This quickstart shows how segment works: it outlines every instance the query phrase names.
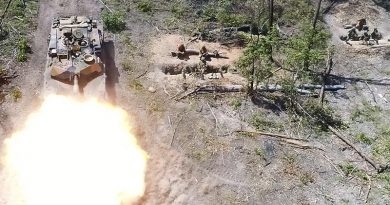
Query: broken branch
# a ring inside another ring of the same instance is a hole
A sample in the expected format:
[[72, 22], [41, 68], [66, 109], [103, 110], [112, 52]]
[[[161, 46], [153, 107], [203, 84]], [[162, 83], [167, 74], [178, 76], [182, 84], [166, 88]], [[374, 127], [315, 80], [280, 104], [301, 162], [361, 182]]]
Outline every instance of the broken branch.
[[372, 166], [373, 166], [378, 173], [380, 173], [390, 169], [390, 166], [388, 165], [384, 165], [378, 164], [368, 157], [365, 154], [358, 150], [358, 148], [352, 144], [349, 140], [347, 140], [345, 136], [335, 128], [333, 127], [323, 120], [319, 118], [315, 118], [308, 113], [298, 102], [295, 102], [295, 103], [302, 112], [306, 115], [313, 120], [316, 120], [327, 126], [327, 128], [331, 131], [341, 140], [349, 146], [356, 152], [367, 162]]
[[308, 140], [297, 138], [288, 137], [287, 135], [271, 133], [262, 132], [258, 132], [244, 131], [239, 130], [234, 132], [243, 133], [255, 134], [259, 136], [266, 136], [271, 137], [278, 140], [280, 142], [288, 144], [298, 148], [305, 149], [316, 149], [323, 150], [308, 143], [307, 144]]

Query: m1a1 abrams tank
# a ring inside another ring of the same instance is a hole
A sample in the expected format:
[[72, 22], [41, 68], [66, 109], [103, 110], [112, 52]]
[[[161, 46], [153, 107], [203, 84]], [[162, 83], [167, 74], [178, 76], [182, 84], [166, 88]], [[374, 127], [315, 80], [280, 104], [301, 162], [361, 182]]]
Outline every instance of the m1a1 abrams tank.
[[105, 67], [101, 59], [103, 36], [103, 30], [98, 21], [84, 16], [72, 16], [68, 17], [54, 18], [51, 27], [51, 31], [48, 39], [49, 45], [47, 57], [47, 64], [45, 74], [45, 81], [44, 85], [46, 93], [65, 94], [72, 94], [92, 95], [98, 97], [105, 94]]

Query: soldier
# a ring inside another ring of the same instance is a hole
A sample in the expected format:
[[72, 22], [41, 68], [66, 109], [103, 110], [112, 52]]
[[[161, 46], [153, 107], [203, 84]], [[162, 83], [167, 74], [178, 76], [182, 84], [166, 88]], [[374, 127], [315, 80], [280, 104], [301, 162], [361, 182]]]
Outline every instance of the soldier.
[[371, 34], [371, 39], [373, 39], [376, 43], [377, 45], [380, 43], [377, 41], [381, 39], [381, 35], [378, 30], [377, 28], [374, 28], [373, 32]]
[[207, 68], [206, 61], [206, 60], [205, 56], [201, 55], [200, 58], [199, 69], [200, 67], [200, 76], [203, 81], [204, 79], [204, 74]]
[[364, 26], [366, 26], [367, 22], [366, 23], [366, 19], [362, 19], [358, 20], [358, 21], [355, 27], [359, 30], [359, 31], [364, 30]]
[[203, 55], [203, 54], [207, 54], [207, 48], [203, 45], [200, 50], [200, 54]]
[[357, 33], [356, 28], [352, 28], [348, 33], [348, 36], [347, 41], [350, 40], [356, 40], [358, 38], [358, 34]]
[[358, 38], [358, 34], [357, 33], [356, 28], [353, 28], [348, 31], [348, 35], [347, 36], [343, 36], [342, 35], [341, 40], [343, 40], [349, 45], [353, 45], [348, 42], [350, 40], [356, 40]]
[[367, 31], [364, 31], [362, 38], [363, 42], [367, 45], [371, 44], [370, 43], [370, 36]]
[[184, 44], [179, 44], [177, 47], [178, 51], [184, 53], [186, 49], [185, 48]]

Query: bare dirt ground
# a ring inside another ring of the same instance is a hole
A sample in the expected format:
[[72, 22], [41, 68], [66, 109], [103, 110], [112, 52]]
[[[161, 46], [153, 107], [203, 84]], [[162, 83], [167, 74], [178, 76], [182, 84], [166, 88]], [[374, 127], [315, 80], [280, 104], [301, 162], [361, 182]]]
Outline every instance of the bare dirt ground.
[[[145, 195], [138, 204], [364, 204], [369, 184], [354, 177], [345, 177], [337, 165], [349, 161], [364, 169], [371, 169], [359, 156], [330, 134], [326, 136], [295, 136], [309, 141], [327, 152], [316, 149], [308, 150], [297, 149], [275, 141], [270, 138], [255, 138], [238, 135], [232, 131], [244, 129], [253, 129], [248, 122], [248, 118], [260, 110], [270, 119], [287, 118], [285, 115], [265, 109], [242, 95], [210, 95], [186, 99], [178, 102], [169, 98], [181, 90], [180, 86], [185, 81], [179, 76], [166, 76], [151, 56], [156, 53], [152, 48], [156, 41], [162, 40], [166, 45], [168, 32], [155, 28], [161, 24], [162, 15], [149, 16], [131, 8], [127, 17], [127, 30], [119, 34], [106, 34], [107, 40], [112, 42], [111, 57], [116, 60], [108, 66], [116, 69], [110, 80], [111, 98], [115, 99], [116, 104], [128, 111], [133, 120], [133, 127], [141, 145], [149, 153], [148, 170], [146, 176], [147, 185]], [[34, 36], [32, 61], [16, 69], [21, 76], [14, 83], [21, 88], [23, 96], [20, 102], [14, 103], [9, 100], [1, 107], [9, 117], [4, 120], [5, 127], [0, 131], [7, 136], [14, 130], [19, 128], [27, 115], [39, 105], [41, 97], [44, 67], [46, 58], [46, 41], [52, 17], [59, 15], [87, 15], [99, 17], [103, 6], [98, 0], [41, 0], [37, 31]], [[343, 32], [339, 27], [345, 22], [350, 22], [348, 18], [355, 15], [342, 13], [356, 7], [348, 1], [340, 4], [326, 17], [331, 29], [335, 34], [332, 41], [337, 47], [339, 58], [335, 59], [335, 73], [353, 77], [375, 78], [388, 75], [390, 61], [384, 57], [388, 51], [384, 48], [359, 50], [341, 44], [337, 35]], [[371, 102], [372, 97], [364, 82], [349, 86], [346, 92], [329, 95], [327, 100], [340, 110], [343, 117], [348, 119], [353, 104], [358, 104], [363, 99], [367, 99]], [[369, 14], [373, 8], [381, 19], [368, 19], [373, 25], [377, 25], [380, 31], [390, 31], [387, 26], [388, 16], [383, 9], [372, 4], [365, 3], [362, 15]], [[373, 184], [369, 199], [370, 204], [389, 204], [390, 200], [382, 191], [381, 184]], [[388, 89], [382, 86], [370, 85], [373, 90], [390, 98]], [[4, 199], [7, 194], [6, 187], [0, 187], [0, 204], [9, 204]], [[123, 63], [129, 60], [134, 63], [131, 71], [123, 69]], [[244, 83], [229, 72], [226, 77], [236, 83]], [[238, 98], [243, 104], [237, 109], [229, 104]], [[175, 48], [179, 31], [172, 42], [167, 51]], [[128, 37], [132, 43], [132, 52], [124, 45]], [[204, 82], [189, 76], [188, 81], [196, 83]], [[378, 104], [387, 109], [388, 104], [378, 99]], [[148, 87], [156, 88], [156, 92], [147, 92]], [[361, 90], [359, 94], [355, 93], [355, 85]], [[286, 130], [286, 134], [294, 134], [294, 130]], [[368, 152], [368, 147], [359, 146]], [[364, 68], [371, 67], [369, 72]], [[219, 78], [216, 82], [224, 80]]]

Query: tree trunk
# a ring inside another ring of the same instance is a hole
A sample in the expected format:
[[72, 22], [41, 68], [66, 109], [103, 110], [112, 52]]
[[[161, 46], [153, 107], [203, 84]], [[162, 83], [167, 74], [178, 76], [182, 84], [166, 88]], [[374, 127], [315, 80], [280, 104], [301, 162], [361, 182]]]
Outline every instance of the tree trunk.
[[[269, 8], [269, 35], [272, 35], [273, 29], [273, 12], [274, 8], [273, 4], [273, 0], [268, 0]], [[272, 54], [273, 52], [272, 44], [270, 44], [269, 47], [269, 58], [270, 62], [273, 62]]]
[[[308, 52], [310, 52], [312, 44], [313, 44], [313, 39], [316, 33], [316, 27], [319, 16], [322, 0], [319, 0], [317, 6], [316, 12], [313, 20], [312, 27], [313, 31], [312, 35], [309, 40], [308, 47]], [[303, 66], [305, 70], [308, 70], [309, 68], [309, 59], [305, 58], [304, 60], [304, 64]]]
[[330, 73], [332, 69], [333, 63], [332, 54], [330, 50], [329, 49], [328, 54], [327, 67], [322, 77], [322, 85], [319, 97], [319, 103], [322, 108], [323, 104], [323, 103], [325, 95], [325, 87], [328, 76]]
[[313, 30], [317, 29], [316, 28], [316, 25], [318, 20], [321, 7], [322, 0], [319, 0], [317, 7], [315, 16], [313, 20]]
[[273, 0], [268, 0], [269, 12], [269, 31], [271, 31], [273, 26]]
[[4, 12], [1, 17], [0, 22], [0, 28], [2, 28], [2, 24], [6, 14], [10, 5], [12, 1], [13, 0], [9, 0]]

